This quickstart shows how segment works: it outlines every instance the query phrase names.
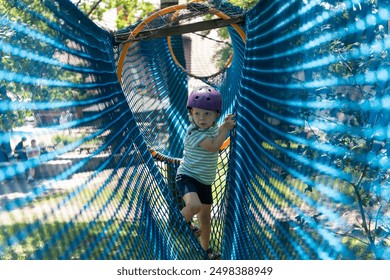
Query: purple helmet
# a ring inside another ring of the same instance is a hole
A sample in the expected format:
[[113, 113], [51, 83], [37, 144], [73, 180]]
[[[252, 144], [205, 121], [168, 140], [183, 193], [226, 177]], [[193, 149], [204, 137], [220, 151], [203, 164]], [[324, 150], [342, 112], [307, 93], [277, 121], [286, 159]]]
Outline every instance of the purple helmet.
[[222, 97], [219, 91], [212, 87], [208, 86], [202, 86], [194, 89], [190, 94], [188, 98], [187, 104], [187, 108], [198, 108], [206, 110], [214, 110], [218, 112], [221, 112], [222, 108]]

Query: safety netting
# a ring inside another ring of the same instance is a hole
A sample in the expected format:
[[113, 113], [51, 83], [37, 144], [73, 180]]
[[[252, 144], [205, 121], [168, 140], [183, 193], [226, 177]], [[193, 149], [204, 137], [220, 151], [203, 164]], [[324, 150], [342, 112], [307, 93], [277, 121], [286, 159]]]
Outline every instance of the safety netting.
[[[389, 22], [390, 18], [389, 1], [309, 1], [259, 1], [255, 7], [246, 10], [221, 0], [193, 2], [156, 11], [145, 19], [123, 30], [108, 32], [91, 21], [68, 0], [0, 0], [0, 74], [1, 80], [0, 119], [0, 259], [204, 259], [204, 251], [181, 215], [182, 202], [173, 180], [182, 155], [184, 137], [189, 123], [186, 106], [187, 93], [196, 85], [209, 84], [219, 89], [223, 97], [222, 121], [225, 114], [236, 113], [237, 126], [220, 152], [218, 168], [213, 186], [212, 227], [210, 246], [222, 254], [223, 259], [390, 259], [389, 107]], [[217, 42], [232, 49], [224, 58], [210, 56], [206, 50], [219, 47], [208, 45], [205, 40]], [[231, 39], [227, 42], [210, 33], [200, 33], [193, 29], [218, 29], [225, 23]], [[23, 151], [15, 147], [24, 138], [23, 146], [28, 152], [36, 139], [41, 154], [36, 158], [26, 158]], [[188, 34], [202, 37], [201, 42]], [[207, 55], [207, 63], [199, 63]]]

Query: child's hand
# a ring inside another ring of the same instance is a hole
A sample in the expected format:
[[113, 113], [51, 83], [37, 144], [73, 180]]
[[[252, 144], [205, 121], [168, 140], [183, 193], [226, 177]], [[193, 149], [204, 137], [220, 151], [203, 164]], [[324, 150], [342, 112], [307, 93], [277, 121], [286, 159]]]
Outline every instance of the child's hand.
[[221, 125], [223, 126], [230, 130], [233, 129], [236, 125], [236, 121], [234, 120], [235, 114], [228, 114], [224, 119], [224, 123]]
[[225, 118], [223, 123], [219, 126], [219, 130], [217, 136], [211, 138], [207, 136], [204, 140], [199, 143], [199, 146], [206, 150], [210, 152], [218, 152], [224, 142], [229, 131], [235, 127], [236, 123], [234, 119], [235, 115], [227, 115]]

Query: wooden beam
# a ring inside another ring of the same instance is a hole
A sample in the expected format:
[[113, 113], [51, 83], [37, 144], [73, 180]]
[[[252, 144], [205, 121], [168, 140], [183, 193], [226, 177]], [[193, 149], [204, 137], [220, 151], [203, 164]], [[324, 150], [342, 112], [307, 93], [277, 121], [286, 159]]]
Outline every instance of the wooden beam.
[[148, 40], [157, 38], [161, 38], [195, 32], [225, 27], [234, 24], [239, 24], [245, 22], [245, 17], [243, 16], [236, 17], [224, 20], [225, 19], [216, 19], [189, 24], [176, 26], [168, 26], [160, 28], [151, 29], [139, 32], [139, 34], [134, 38], [127, 39], [132, 32], [122, 33], [115, 37], [117, 42], [122, 43], [128, 41], [133, 41]]
[[160, 9], [161, 9], [171, 6], [180, 4], [179, 3], [179, 1], [177, 0], [161, 0], [160, 5]]

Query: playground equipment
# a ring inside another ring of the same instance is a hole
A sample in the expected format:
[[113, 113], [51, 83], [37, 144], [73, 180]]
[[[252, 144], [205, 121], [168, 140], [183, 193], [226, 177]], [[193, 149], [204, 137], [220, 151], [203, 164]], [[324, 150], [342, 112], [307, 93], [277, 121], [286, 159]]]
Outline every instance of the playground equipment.
[[[261, 1], [251, 10], [243, 10], [223, 0], [199, 1], [158, 10], [132, 27], [110, 33], [92, 22], [68, 0], [31, 1], [9, 0], [0, 2], [0, 78], [9, 95], [0, 99], [1, 128], [0, 141], [13, 143], [22, 136], [37, 139], [39, 144], [56, 148], [41, 155], [40, 159], [23, 162], [5, 160], [0, 167], [0, 259], [203, 259], [204, 252], [181, 216], [182, 202], [175, 188], [174, 177], [181, 158], [185, 131], [189, 123], [186, 108], [187, 96], [193, 85], [200, 83], [217, 87], [223, 95], [222, 117], [229, 113], [236, 113], [237, 126], [220, 153], [216, 180], [213, 185], [212, 231], [211, 246], [222, 253], [222, 259], [390, 259], [389, 166], [389, 14], [388, 1], [346, 1], [342, 3], [307, 1]], [[214, 37], [201, 31], [221, 28], [228, 27], [230, 42], [219, 43], [233, 50], [220, 65], [208, 60], [209, 72], [201, 62], [206, 56], [190, 34]], [[55, 116], [66, 110], [73, 112], [73, 119], [61, 125], [55, 118], [40, 125], [20, 122], [26, 117]], [[19, 178], [30, 168], [37, 168], [39, 176], [31, 184]]]

